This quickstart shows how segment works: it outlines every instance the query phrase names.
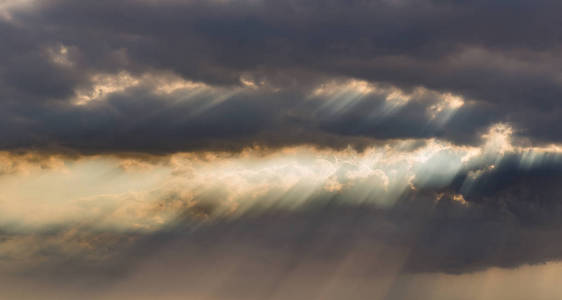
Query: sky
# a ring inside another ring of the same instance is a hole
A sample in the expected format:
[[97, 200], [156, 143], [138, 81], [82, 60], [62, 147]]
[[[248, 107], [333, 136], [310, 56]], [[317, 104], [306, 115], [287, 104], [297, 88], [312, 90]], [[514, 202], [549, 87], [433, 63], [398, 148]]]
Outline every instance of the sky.
[[101, 0], [0, 0], [0, 299], [162, 299], [227, 300], [372, 299], [379, 300], [519, 299], [556, 300], [562, 297], [559, 279], [562, 275], [562, 109], [562, 35], [561, 2], [553, 0]]

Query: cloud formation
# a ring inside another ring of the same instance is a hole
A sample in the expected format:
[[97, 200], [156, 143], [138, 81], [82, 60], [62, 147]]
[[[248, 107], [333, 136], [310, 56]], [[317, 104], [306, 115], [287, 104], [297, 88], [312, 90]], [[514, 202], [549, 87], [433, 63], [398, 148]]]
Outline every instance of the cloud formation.
[[[560, 44], [556, 28], [558, 3], [554, 1], [514, 1], [502, 4], [479, 1], [306, 1], [302, 2], [284, 1], [119, 1], [111, 4], [94, 1], [51, 1], [18, 1], [4, 5], [0, 28], [4, 42], [0, 49], [2, 64], [0, 75], [3, 138], [1, 146], [5, 149], [63, 147], [90, 153], [121, 151], [148, 152], [172, 152], [202, 149], [239, 149], [256, 144], [279, 146], [306, 144], [338, 147], [352, 143], [359, 146], [386, 139], [439, 137], [461, 144], [474, 144], [487, 127], [499, 122], [509, 122], [520, 136], [537, 143], [559, 142], [557, 100], [561, 93], [558, 55]], [[338, 92], [314, 93], [329, 85], [340, 85]], [[373, 91], [358, 87], [357, 82], [384, 88]], [[454, 105], [441, 102], [447, 97], [457, 99]]]
[[[478, 147], [462, 146], [432, 139], [421, 144], [417, 141], [401, 141], [359, 152], [350, 148], [341, 151], [296, 147], [276, 151], [248, 149], [239, 153], [222, 152], [180, 153], [163, 158], [91, 156], [64, 160], [47, 168], [17, 168], [3, 184], [1, 225], [5, 233], [0, 251], [11, 263], [19, 261], [16, 256], [25, 255], [32, 265], [43, 265], [74, 258], [77, 267], [89, 266], [89, 257], [102, 259], [101, 270], [118, 256], [120, 269], [125, 275], [146, 257], [172, 245], [190, 243], [211, 249], [224, 247], [203, 240], [245, 245], [249, 251], [268, 251], [284, 245], [283, 256], [302, 259], [300, 251], [323, 251], [314, 254], [318, 260], [343, 259], [357, 242], [368, 249], [382, 246], [407, 252], [400, 264], [402, 272], [428, 272], [463, 273], [494, 267], [513, 267], [561, 259], [562, 246], [554, 241], [562, 228], [559, 181], [562, 176], [561, 153], [560, 148], [522, 147], [511, 144], [511, 129], [505, 125], [497, 125], [489, 130]], [[48, 250], [55, 257], [43, 262], [41, 253]], [[72, 183], [72, 188], [63, 189], [58, 182]], [[27, 269], [28, 265], [16, 263], [15, 267]], [[19, 156], [25, 162], [33, 155]], [[7, 161], [17, 161], [18, 157], [9, 157]]]
[[[562, 142], [559, 99], [562, 95], [560, 9], [559, 1], [363, 0], [298, 1], [286, 0], [122, 0], [118, 1], [0, 0], [0, 280], [13, 283], [4, 295], [37, 298], [36, 290], [71, 299], [86, 293], [93, 299], [131, 298], [130, 286], [140, 287], [137, 296], [157, 298], [160, 284], [168, 285], [172, 299], [179, 294], [212, 299], [340, 299], [355, 292], [356, 299], [407, 299], [416, 294], [426, 275], [448, 280], [501, 268], [512, 270], [562, 260], [561, 221]], [[193, 283], [189, 295], [181, 281], [158, 282], [172, 274]]]

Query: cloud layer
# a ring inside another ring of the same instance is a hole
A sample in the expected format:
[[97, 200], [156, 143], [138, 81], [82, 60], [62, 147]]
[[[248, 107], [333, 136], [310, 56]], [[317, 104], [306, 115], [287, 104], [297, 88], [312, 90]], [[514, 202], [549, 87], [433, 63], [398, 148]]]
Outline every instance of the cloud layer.
[[[558, 53], [560, 48], [560, 36], [556, 31], [558, 3], [554, 1], [495, 3], [480, 1], [302, 1], [131, 1], [108, 4], [97, 1], [15, 1], [2, 6], [0, 29], [3, 39], [0, 75], [3, 139], [1, 145], [3, 149], [61, 147], [87, 152], [133, 151], [138, 152], [175, 152], [205, 148], [238, 149], [255, 144], [274, 146], [308, 144], [339, 147], [352, 143], [358, 146], [378, 140], [398, 138], [440, 137], [461, 144], [477, 142], [479, 135], [494, 123], [509, 122], [520, 136], [538, 143], [560, 142], [557, 100], [561, 94]], [[465, 104], [435, 121], [430, 110], [442, 110], [448, 104], [440, 104], [445, 94], [457, 97]], [[383, 86], [387, 91], [353, 90], [353, 82]], [[325, 85], [339, 85], [333, 93], [314, 93]]]
[[[484, 274], [531, 274], [545, 262], [549, 271], [562, 258], [561, 219], [562, 142], [559, 99], [562, 95], [560, 9], [559, 1], [361, 0], [233, 0], [181, 1], [125, 0], [119, 1], [13, 0], [0, 2], [0, 279], [12, 287], [0, 296], [37, 298], [38, 294], [72, 299], [84, 294], [94, 299], [144, 297], [177, 299], [179, 295], [212, 299], [339, 299], [353, 295], [358, 299], [457, 298], [446, 293], [432, 297], [429, 286], [446, 284], [434, 282], [473, 282], [470, 278]], [[492, 300], [510, 293], [486, 294]]]
[[[258, 253], [285, 246], [279, 255], [305, 262], [310, 254], [320, 261], [343, 260], [358, 243], [367, 249], [383, 247], [405, 251], [400, 261], [400, 272], [428, 272], [463, 273], [494, 267], [515, 267], [561, 259], [562, 247], [556, 241], [561, 229], [560, 181], [562, 176], [562, 158], [559, 148], [522, 147], [511, 145], [511, 129], [504, 125], [498, 125], [485, 134], [479, 147], [459, 146], [438, 140], [396, 142], [358, 152], [350, 148], [339, 151], [301, 147], [278, 150], [248, 149], [240, 153], [221, 152], [181, 153], [165, 157], [110, 157], [106, 155], [78, 158], [51, 157], [41, 168], [32, 162], [34, 155], [17, 156], [5, 153], [6, 170], [1, 201], [3, 237], [0, 249], [7, 265], [24, 272], [31, 267], [59, 268], [88, 269], [92, 261], [100, 261], [98, 272], [125, 275], [147, 256], [157, 255], [161, 250], [177, 244], [192, 243], [210, 251], [240, 245]], [[204, 258], [185, 254], [185, 260]], [[58, 265], [70, 259], [72, 263], [65, 266]]]

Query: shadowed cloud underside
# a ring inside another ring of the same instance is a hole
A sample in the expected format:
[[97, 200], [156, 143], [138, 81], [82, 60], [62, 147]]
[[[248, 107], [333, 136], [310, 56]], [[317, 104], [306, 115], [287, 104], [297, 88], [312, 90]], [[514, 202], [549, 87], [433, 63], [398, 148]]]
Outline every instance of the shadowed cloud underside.
[[[562, 293], [552, 282], [561, 274], [562, 193], [561, 60], [560, 1], [364, 0], [186, 0], [73, 1], [69, 0], [0, 0], [0, 282], [8, 282], [0, 298], [19, 299], [315, 299], [558, 299]], [[529, 284], [507, 288], [522, 278]]]

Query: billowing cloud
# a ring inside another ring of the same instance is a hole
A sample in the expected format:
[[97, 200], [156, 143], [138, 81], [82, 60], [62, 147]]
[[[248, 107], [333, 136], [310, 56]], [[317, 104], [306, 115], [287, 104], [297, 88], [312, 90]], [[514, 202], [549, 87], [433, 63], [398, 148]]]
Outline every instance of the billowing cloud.
[[[238, 153], [222, 152], [182, 153], [151, 159], [141, 156], [89, 156], [78, 158], [61, 157], [47, 168], [18, 168], [1, 181], [2, 223], [6, 236], [0, 248], [4, 256], [12, 260], [26, 252], [17, 251], [19, 246], [31, 252], [28, 242], [39, 248], [27, 256], [33, 263], [41, 263], [39, 253], [48, 248], [60, 261], [72, 256], [66, 252], [78, 253], [78, 262], [91, 255], [119, 257], [128, 251], [142, 251], [130, 262], [120, 266], [125, 270], [134, 266], [139, 256], [153, 255], [152, 248], [158, 249], [178, 240], [203, 238], [229, 241], [257, 248], [253, 250], [268, 249], [278, 243], [291, 247], [316, 248], [315, 242], [329, 237], [336, 244], [327, 246], [342, 260], [350, 246], [360, 242], [367, 248], [384, 245], [409, 251], [401, 266], [404, 271], [435, 271], [457, 273], [484, 269], [492, 266], [511, 267], [560, 259], [561, 246], [554, 240], [562, 228], [559, 218], [562, 207], [557, 199], [561, 191], [557, 183], [562, 175], [560, 147], [525, 147], [512, 145], [511, 127], [499, 123], [484, 133], [480, 146], [458, 146], [448, 142], [432, 139], [424, 141], [400, 141], [358, 151], [351, 148], [339, 151], [298, 147], [274, 150], [251, 148]], [[128, 241], [137, 247], [116, 247], [114, 252], [106, 249], [114, 242]], [[6, 160], [28, 162], [32, 154], [13, 156], [6, 154]]]
[[[446, 282], [473, 286], [480, 276], [509, 278], [545, 270], [558, 275], [562, 257], [561, 230], [562, 137], [560, 133], [561, 62], [560, 3], [552, 0], [522, 1], [361, 0], [305, 1], [277, 0], [161, 0], [79, 1], [61, 0], [0, 0], [0, 280], [10, 286], [0, 298], [79, 298], [106, 299], [136, 298], [275, 299], [366, 299], [443, 299], [469, 297], [461, 289], [430, 289]], [[497, 299], [511, 294], [485, 291], [470, 298]], [[541, 293], [535, 288], [536, 299], [551, 299], [556, 292]]]
[[239, 149], [256, 144], [279, 146], [306, 144], [340, 147], [351, 144], [361, 147], [376, 140], [438, 137], [462, 144], [474, 144], [485, 129], [495, 123], [508, 121], [520, 136], [539, 143], [559, 142], [556, 100], [560, 97], [559, 40], [556, 31], [558, 3], [551, 1], [516, 1], [500, 5], [479, 1], [468, 3], [460, 1], [333, 1], [329, 3], [280, 1], [131, 1], [108, 4], [91, 1], [43, 1], [39, 2], [9, 1], [1, 7], [5, 16], [0, 23], [2, 36], [0, 77], [3, 137], [1, 145], [3, 149], [61, 147], [93, 153], [102, 151], [172, 152], [202, 149]]

